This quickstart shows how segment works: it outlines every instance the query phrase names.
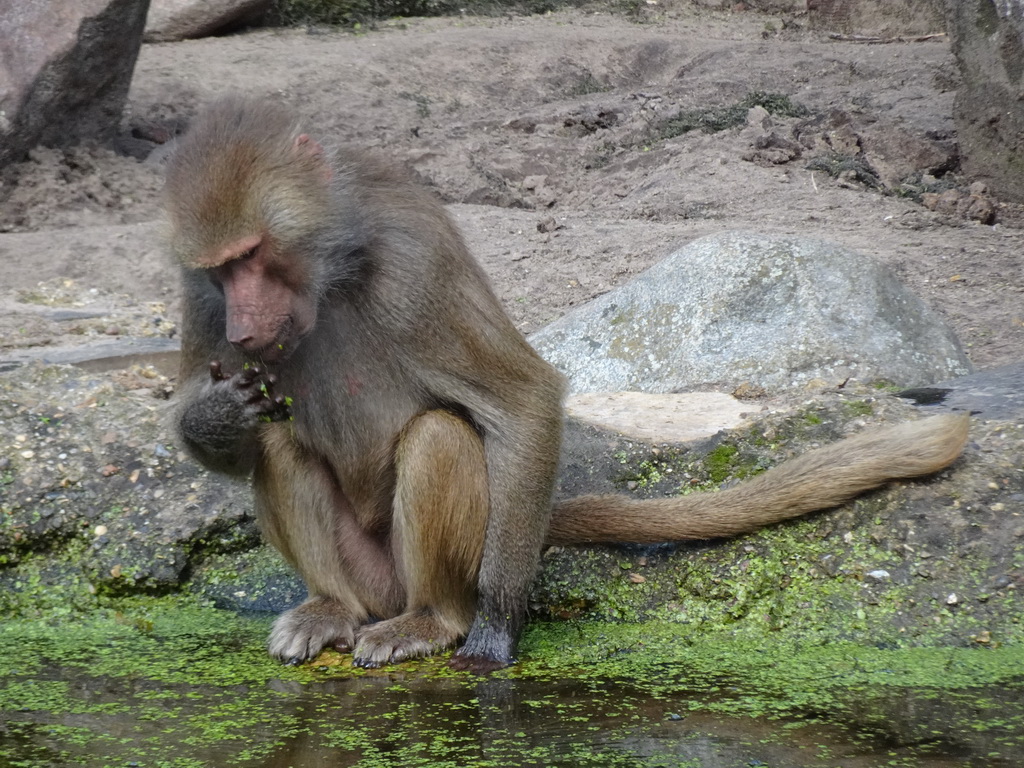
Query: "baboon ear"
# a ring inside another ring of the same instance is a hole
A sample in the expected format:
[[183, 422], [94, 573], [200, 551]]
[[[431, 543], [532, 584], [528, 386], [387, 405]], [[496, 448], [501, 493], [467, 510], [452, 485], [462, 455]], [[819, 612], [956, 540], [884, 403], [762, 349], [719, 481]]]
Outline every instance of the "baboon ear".
[[294, 146], [295, 150], [301, 156], [309, 159], [313, 161], [314, 165], [318, 167], [326, 180], [330, 179], [332, 175], [332, 171], [329, 165], [324, 158], [324, 151], [322, 145], [313, 138], [307, 134], [301, 134], [295, 139]]

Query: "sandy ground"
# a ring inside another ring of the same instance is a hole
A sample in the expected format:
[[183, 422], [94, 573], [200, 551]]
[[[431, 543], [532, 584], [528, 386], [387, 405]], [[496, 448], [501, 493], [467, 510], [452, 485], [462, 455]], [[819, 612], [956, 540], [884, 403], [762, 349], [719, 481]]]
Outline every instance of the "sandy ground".
[[[735, 228], [829, 239], [886, 262], [952, 324], [979, 369], [1021, 360], [1024, 349], [1024, 235], [1022, 209], [985, 198], [998, 218], [993, 226], [923, 206], [915, 192], [971, 183], [945, 172], [956, 161], [951, 106], [958, 76], [945, 39], [870, 45], [836, 41], [779, 16], [660, 8], [642, 18], [577, 11], [539, 17], [496, 19], [455, 18], [388, 22], [361, 34], [328, 30], [261, 30], [224, 38], [143, 46], [130, 96], [128, 125], [147, 140], [180, 128], [204, 101], [234, 91], [262, 93], [291, 105], [325, 144], [357, 144], [402, 161], [447, 202], [519, 327], [527, 333], [629, 278], [693, 238]], [[145, 162], [104, 149], [36, 150], [28, 162], [6, 170], [0, 190], [0, 254], [6, 275], [0, 286], [0, 357], [15, 351], [128, 336], [172, 336], [179, 312], [176, 275], [159, 244], [160, 148]], [[768, 118], [756, 111], [744, 125], [713, 133], [698, 130], [667, 138], [660, 122], [685, 110], [715, 111], [760, 91], [787, 96], [806, 111], [800, 116]], [[880, 180], [849, 165], [834, 178], [819, 159], [859, 155]], [[140, 156], [153, 145], [127, 140]], [[922, 185], [900, 186], [908, 174]]]

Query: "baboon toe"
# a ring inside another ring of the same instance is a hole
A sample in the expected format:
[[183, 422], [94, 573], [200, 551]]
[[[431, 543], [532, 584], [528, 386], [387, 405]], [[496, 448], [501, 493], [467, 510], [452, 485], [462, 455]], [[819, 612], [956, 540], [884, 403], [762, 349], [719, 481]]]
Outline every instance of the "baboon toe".
[[291, 665], [297, 665], [315, 658], [325, 648], [330, 647], [346, 652], [353, 647], [357, 623], [343, 607], [333, 601], [320, 598], [314, 598], [280, 616], [274, 623], [268, 643], [268, 649], [271, 656]]

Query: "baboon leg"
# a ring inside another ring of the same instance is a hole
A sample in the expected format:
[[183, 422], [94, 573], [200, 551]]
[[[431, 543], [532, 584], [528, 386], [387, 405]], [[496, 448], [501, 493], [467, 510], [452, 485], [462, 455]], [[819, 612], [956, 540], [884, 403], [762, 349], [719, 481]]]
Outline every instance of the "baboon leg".
[[356, 629], [371, 616], [395, 616], [403, 606], [402, 592], [387, 545], [364, 533], [357, 523], [351, 506], [325, 465], [293, 441], [289, 427], [275, 424], [264, 432], [264, 459], [258, 464], [255, 479], [257, 517], [264, 535], [300, 573], [309, 591], [309, 598], [297, 607], [283, 613], [274, 624], [269, 641], [270, 655], [292, 664], [315, 658], [325, 646], [348, 652], [354, 647]]
[[406, 611], [394, 618], [365, 626], [358, 631], [353, 663], [359, 666], [374, 667], [412, 657], [423, 656], [451, 646], [468, 631], [475, 607], [477, 578], [481, 560], [489, 506], [486, 465], [481, 438], [466, 421], [446, 411], [429, 411], [414, 418], [402, 432], [396, 455], [396, 488], [393, 506], [393, 545], [399, 576], [406, 590]]

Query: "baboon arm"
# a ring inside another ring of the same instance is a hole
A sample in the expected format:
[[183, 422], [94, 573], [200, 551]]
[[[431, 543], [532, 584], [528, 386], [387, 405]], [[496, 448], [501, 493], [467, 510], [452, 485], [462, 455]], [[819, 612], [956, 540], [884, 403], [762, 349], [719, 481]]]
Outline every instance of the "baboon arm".
[[818, 449], [786, 462], [734, 488], [725, 491], [665, 499], [639, 500], [624, 496], [583, 496], [555, 504], [546, 544], [551, 545], [610, 542], [652, 543], [690, 539], [709, 539], [745, 533], [775, 522], [836, 506], [891, 480], [916, 477], [937, 472], [952, 463], [960, 454], [968, 437], [969, 415], [949, 414], [870, 431]]
[[526, 609], [525, 600], [529, 586], [535, 576], [550, 512], [550, 495], [556, 469], [560, 434], [557, 420], [554, 429], [546, 429], [531, 420], [521, 419], [509, 425], [504, 434], [485, 437], [485, 444], [490, 506], [478, 583], [477, 610], [466, 641], [453, 658], [451, 666], [481, 672], [506, 666], [514, 661], [514, 650]]
[[176, 429], [189, 453], [208, 469], [243, 477], [251, 473], [258, 456], [258, 414], [246, 405], [244, 393], [217, 381], [211, 370], [211, 363], [217, 361], [223, 365], [225, 372], [237, 373], [243, 369], [243, 360], [227, 341], [223, 331], [225, 322], [223, 305], [207, 277], [195, 270], [184, 269], [182, 273], [184, 294], [183, 335], [174, 420]]

